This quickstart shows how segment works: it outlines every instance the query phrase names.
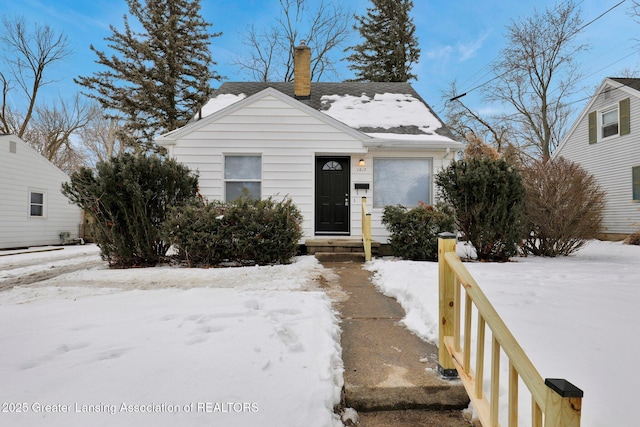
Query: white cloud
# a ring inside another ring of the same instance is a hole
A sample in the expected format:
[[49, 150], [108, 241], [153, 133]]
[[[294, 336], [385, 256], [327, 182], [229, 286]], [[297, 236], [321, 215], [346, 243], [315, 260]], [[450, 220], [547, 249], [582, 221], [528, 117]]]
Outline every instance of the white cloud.
[[453, 47], [449, 45], [445, 46], [443, 46], [435, 50], [430, 50], [426, 52], [426, 55], [427, 59], [433, 60], [437, 59], [446, 60], [451, 56], [451, 52], [453, 51]]
[[456, 46], [457, 51], [460, 55], [459, 61], [463, 62], [474, 57], [479, 49], [481, 48], [484, 42], [490, 34], [492, 30], [489, 30], [482, 34], [476, 39], [472, 41], [467, 43], [459, 42]]

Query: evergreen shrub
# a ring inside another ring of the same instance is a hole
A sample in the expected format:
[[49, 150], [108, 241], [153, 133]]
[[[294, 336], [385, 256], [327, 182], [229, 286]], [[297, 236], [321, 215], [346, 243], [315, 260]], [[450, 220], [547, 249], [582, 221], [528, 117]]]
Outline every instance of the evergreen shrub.
[[163, 258], [170, 246], [159, 235], [160, 228], [165, 220], [169, 207], [180, 205], [196, 196], [197, 192], [198, 177], [190, 172], [188, 168], [171, 159], [125, 153], [106, 161], [98, 162], [95, 170], [83, 167], [71, 175], [70, 182], [63, 184], [62, 191], [71, 201], [80, 207], [91, 220], [92, 236], [101, 250], [101, 255], [112, 267], [137, 267], [155, 265]]
[[206, 203], [196, 200], [187, 205], [172, 209], [169, 219], [163, 228], [163, 237], [177, 249], [177, 258], [191, 266], [212, 266], [225, 262], [244, 265], [286, 264], [296, 253], [299, 241], [302, 236], [302, 214], [289, 198], [279, 201], [269, 198], [260, 200], [246, 197], [242, 197], [237, 200], [225, 203], [218, 201]]
[[394, 255], [408, 260], [436, 260], [438, 252], [438, 233], [454, 231], [455, 223], [452, 209], [444, 205], [431, 206], [421, 203], [418, 207], [410, 209], [402, 206], [386, 206], [383, 213], [382, 222], [390, 233], [389, 244]]
[[588, 240], [597, 238], [601, 228], [605, 194], [596, 183], [595, 178], [577, 164], [562, 158], [556, 158], [545, 162], [537, 161], [523, 169], [524, 181], [526, 189], [526, 201], [523, 218], [529, 233], [523, 244], [523, 250], [527, 253], [540, 256], [549, 256], [568, 255], [580, 249]]
[[509, 257], [516, 255], [524, 234], [521, 219], [521, 213], [524, 205], [525, 191], [521, 173], [516, 167], [503, 159], [483, 156], [466, 158], [454, 162], [437, 174], [435, 180], [445, 201], [453, 207], [458, 230], [462, 235], [462, 239], [471, 243], [474, 247], [479, 260], [488, 261], [508, 261]]

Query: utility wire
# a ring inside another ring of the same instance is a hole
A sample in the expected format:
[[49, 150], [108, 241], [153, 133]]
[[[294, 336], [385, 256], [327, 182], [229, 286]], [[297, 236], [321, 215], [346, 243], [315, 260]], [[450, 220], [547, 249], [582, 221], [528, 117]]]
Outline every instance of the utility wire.
[[[621, 0], [621, 1], [596, 17], [576, 30], [572, 33], [566, 36], [562, 41], [566, 41], [590, 25], [591, 25], [624, 3], [627, 0]], [[458, 99], [473, 91], [485, 86], [493, 81], [502, 77], [509, 73], [509, 71], [505, 71], [505, 72], [466, 91], [463, 94], [452, 97], [449, 101], [453, 101]]]
[[[597, 95], [592, 95], [580, 99], [565, 103], [563, 103], [559, 106], [565, 107], [576, 103], [586, 101]], [[602, 91], [598, 95], [608, 93], [621, 88], [625, 86], [624, 84], [620, 84], [620, 85], [615, 87], [611, 86]], [[511, 119], [522, 115], [519, 113], [513, 113], [501, 117], [501, 119]]]
[[[476, 72], [462, 83], [463, 85], [471, 81], [484, 70], [488, 68], [490, 68], [491, 64], [495, 62], [496, 60], [502, 56], [502, 53], [498, 53], [495, 57]], [[479, 77], [477, 79], [473, 80], [474, 83], [479, 80], [480, 80], [486, 75], [491, 73], [491, 69], [490, 69], [485, 72]], [[579, 0], [581, 1], [577, 2], [576, 7], [580, 6], [584, 1], [585, 0]], [[468, 83], [471, 84], [473, 83]]]
[[[640, 53], [640, 48], [635, 50], [630, 53], [614, 61], [609, 63], [601, 68], [589, 74], [578, 79], [577, 81], [581, 81], [601, 72], [624, 60], [639, 53]], [[557, 92], [561, 88], [557, 88], [552, 90], [549, 95], [552, 95]], [[534, 94], [534, 92], [527, 91], [522, 93], [524, 95]], [[461, 97], [464, 95], [460, 95], [457, 97]]]

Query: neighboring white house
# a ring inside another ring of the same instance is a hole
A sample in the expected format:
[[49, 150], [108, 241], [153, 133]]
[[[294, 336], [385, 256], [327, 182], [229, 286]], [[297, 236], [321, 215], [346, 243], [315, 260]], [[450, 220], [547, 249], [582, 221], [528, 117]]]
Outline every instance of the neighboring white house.
[[68, 200], [61, 192], [62, 183], [69, 180], [68, 176], [18, 137], [13, 135], [0, 135], [0, 249], [57, 244], [61, 242], [60, 233], [68, 232], [70, 238], [77, 238], [81, 222], [81, 211], [77, 206], [70, 204]]
[[604, 214], [603, 237], [614, 239], [622, 238], [640, 230], [640, 78], [605, 78], [567, 135], [552, 156], [556, 157], [560, 156], [577, 163], [593, 175], [606, 194], [606, 204]]
[[455, 140], [439, 118], [408, 83], [312, 83], [309, 78], [309, 48], [303, 46], [295, 48], [295, 81], [290, 83], [244, 82], [224, 83], [192, 122], [159, 138], [156, 142], [166, 147], [173, 158], [199, 173], [200, 192], [209, 200], [233, 200], [245, 189], [257, 197], [290, 197], [302, 212], [304, 238], [360, 236], [362, 232], [361, 215], [361, 198], [366, 196], [368, 208], [372, 215], [372, 233], [375, 240], [386, 242], [388, 234], [381, 222], [383, 206], [401, 204], [410, 207], [435, 203], [434, 174], [453, 160], [464, 145]]

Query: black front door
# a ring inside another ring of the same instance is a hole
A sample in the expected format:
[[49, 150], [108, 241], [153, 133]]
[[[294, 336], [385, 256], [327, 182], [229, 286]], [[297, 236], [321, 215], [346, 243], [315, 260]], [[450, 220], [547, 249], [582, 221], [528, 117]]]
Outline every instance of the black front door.
[[316, 165], [315, 226], [316, 234], [349, 234], [349, 203], [350, 161], [349, 157], [316, 157]]

